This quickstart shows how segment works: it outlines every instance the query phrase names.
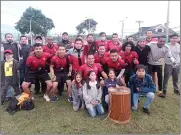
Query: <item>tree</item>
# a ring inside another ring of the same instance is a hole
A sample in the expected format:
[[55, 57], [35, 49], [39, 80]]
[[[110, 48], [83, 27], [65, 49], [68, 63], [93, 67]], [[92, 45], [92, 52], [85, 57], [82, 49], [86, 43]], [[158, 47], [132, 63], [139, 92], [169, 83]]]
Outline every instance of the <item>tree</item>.
[[43, 14], [42, 14], [41, 10], [38, 10], [30, 7], [25, 10], [27, 11], [25, 11], [20, 19], [16, 24], [15, 28], [19, 31], [22, 33], [20, 34], [28, 34], [30, 31], [30, 20], [31, 22], [31, 32], [36, 35], [37, 34], [41, 34], [45, 36], [47, 35], [48, 31], [55, 27], [53, 22], [52, 19], [48, 18]]
[[98, 23], [93, 19], [87, 19], [85, 20], [79, 24], [76, 28], [76, 29], [78, 32], [78, 34], [85, 34], [86, 30], [88, 33], [92, 33], [96, 30], [96, 26]]

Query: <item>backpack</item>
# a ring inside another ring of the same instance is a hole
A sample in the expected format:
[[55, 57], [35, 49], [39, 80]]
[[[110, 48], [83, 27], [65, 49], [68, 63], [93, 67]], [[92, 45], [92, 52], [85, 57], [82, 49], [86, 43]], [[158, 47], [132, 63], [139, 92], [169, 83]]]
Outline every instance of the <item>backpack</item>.
[[24, 102], [20, 105], [20, 109], [23, 110], [32, 110], [34, 107], [34, 101], [31, 99], [30, 99], [23, 101]]
[[11, 99], [8, 106], [6, 110], [8, 113], [12, 115], [16, 113], [19, 109], [19, 105], [17, 105], [18, 103], [18, 101], [15, 97]]

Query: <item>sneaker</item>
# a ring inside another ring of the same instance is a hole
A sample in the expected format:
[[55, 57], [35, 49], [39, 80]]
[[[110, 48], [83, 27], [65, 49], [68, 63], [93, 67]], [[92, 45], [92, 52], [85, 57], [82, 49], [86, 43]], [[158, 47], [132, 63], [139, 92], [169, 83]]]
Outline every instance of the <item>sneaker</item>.
[[156, 92], [158, 97], [159, 96], [163, 93], [161, 92], [163, 91], [159, 90]]
[[5, 101], [1, 100], [1, 105], [4, 105]]
[[143, 112], [149, 115], [150, 115], [150, 113], [149, 109], [143, 107]]
[[51, 99], [51, 102], [55, 102], [58, 98], [59, 97], [55, 96]]
[[158, 95], [160, 96], [158, 97], [166, 98], [166, 94], [162, 93]]
[[71, 96], [68, 98], [68, 102], [74, 103], [73, 102], [73, 98]]
[[48, 95], [44, 94], [43, 98], [48, 102], [50, 101], [50, 99]]
[[132, 110], [133, 112], [137, 112], [139, 110], [134, 106], [132, 106]]
[[180, 92], [175, 90], [174, 89], [174, 93], [178, 95], [180, 95]]

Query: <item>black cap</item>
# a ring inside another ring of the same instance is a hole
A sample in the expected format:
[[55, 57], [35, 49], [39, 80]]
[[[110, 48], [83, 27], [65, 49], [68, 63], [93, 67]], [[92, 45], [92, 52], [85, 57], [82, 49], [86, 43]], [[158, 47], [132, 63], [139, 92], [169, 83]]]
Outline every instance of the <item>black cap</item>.
[[63, 32], [62, 36], [63, 35], [66, 35], [64, 34], [68, 35], [68, 33], [67, 32]]
[[42, 40], [42, 37], [40, 36], [36, 36], [35, 40], [39, 38]]

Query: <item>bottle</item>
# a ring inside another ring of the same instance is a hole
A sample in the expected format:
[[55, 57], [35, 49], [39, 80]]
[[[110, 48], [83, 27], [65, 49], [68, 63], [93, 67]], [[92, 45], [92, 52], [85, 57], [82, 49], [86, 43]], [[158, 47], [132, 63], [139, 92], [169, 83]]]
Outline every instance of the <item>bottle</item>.
[[1, 61], [5, 60], [4, 59], [4, 47], [2, 43], [1, 45]]

